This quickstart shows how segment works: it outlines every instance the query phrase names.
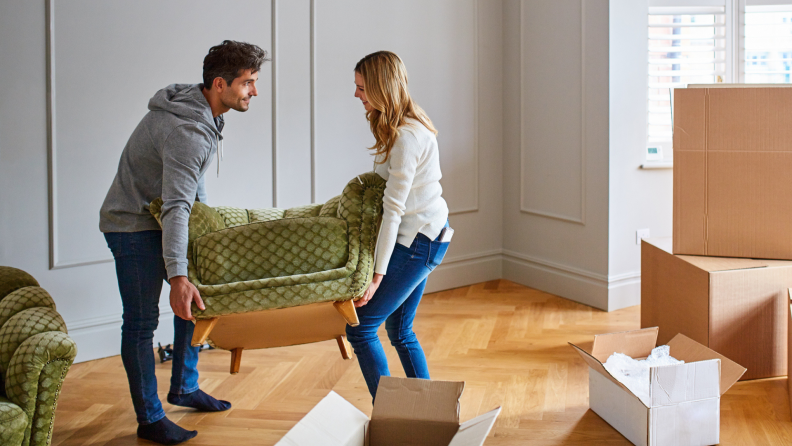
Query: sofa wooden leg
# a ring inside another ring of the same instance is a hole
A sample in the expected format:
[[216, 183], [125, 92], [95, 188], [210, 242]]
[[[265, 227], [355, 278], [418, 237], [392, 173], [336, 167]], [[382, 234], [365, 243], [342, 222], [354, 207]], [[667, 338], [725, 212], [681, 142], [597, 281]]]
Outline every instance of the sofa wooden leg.
[[218, 321], [217, 317], [214, 318], [197, 320], [195, 323], [194, 333], [190, 344], [194, 347], [203, 345], [205, 343], [208, 336]]
[[238, 374], [240, 369], [242, 352], [244, 348], [236, 348], [231, 350], [231, 359], [230, 374]]
[[346, 321], [349, 325], [354, 327], [359, 325], [359, 320], [355, 309], [353, 300], [350, 300], [344, 301], [337, 301], [333, 304], [336, 309]]
[[339, 334], [336, 338], [338, 345], [342, 355], [343, 359], [347, 360], [352, 358], [352, 349], [347, 341], [345, 336]]

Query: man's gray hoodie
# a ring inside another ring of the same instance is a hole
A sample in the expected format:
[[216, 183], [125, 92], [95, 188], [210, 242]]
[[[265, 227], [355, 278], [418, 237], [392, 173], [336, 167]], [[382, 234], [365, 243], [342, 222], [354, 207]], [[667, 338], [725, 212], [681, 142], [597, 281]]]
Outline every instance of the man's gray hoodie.
[[149, 101], [148, 112], [131, 135], [121, 155], [117, 173], [100, 210], [100, 231], [105, 232], [134, 232], [161, 229], [149, 210], [149, 203], [161, 196], [164, 202], [162, 208], [163, 252], [168, 278], [187, 275], [188, 219], [194, 200], [206, 202], [203, 176], [217, 151], [222, 136], [214, 121], [211, 109], [202, 92], [202, 85], [173, 84], [157, 92]]

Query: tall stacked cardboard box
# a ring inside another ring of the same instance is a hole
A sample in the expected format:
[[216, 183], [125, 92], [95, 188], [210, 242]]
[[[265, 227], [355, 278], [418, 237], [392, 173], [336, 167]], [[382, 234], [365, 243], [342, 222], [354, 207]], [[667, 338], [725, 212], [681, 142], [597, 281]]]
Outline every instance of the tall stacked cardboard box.
[[674, 174], [673, 253], [678, 254], [791, 260], [792, 256], [792, 183], [789, 179], [792, 171], [792, 88], [715, 88], [676, 89], [674, 97]]
[[642, 246], [642, 327], [660, 326], [658, 342], [663, 344], [680, 332], [748, 368], [743, 380], [787, 375], [787, 289], [792, 287], [792, 128], [792, 88], [731, 86], [676, 89], [674, 93], [674, 184], [673, 241], [645, 241]]

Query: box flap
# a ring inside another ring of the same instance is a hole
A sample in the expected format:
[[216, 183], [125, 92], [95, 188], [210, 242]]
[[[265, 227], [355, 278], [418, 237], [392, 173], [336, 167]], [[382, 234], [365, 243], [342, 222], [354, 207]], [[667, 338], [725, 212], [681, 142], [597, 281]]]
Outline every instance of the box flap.
[[768, 266], [768, 262], [752, 259], [739, 258], [717, 257], [678, 255], [679, 258], [705, 271], [710, 272], [737, 270], [757, 268], [764, 268]]
[[609, 373], [604, 367], [602, 363], [595, 358], [587, 351], [573, 344], [569, 343], [579, 354], [591, 369], [604, 377], [623, 389], [626, 392], [634, 397], [635, 399], [640, 401], [638, 397], [633, 394], [628, 388]]
[[409, 445], [432, 446], [448, 446], [460, 428], [459, 423], [431, 421], [396, 419], [378, 419], [370, 421], [370, 436], [369, 441], [372, 446], [404, 446]]
[[656, 345], [659, 329], [657, 326], [644, 329], [597, 335], [596, 334], [590, 354], [600, 362], [603, 363], [615, 352], [622, 353], [633, 358], [644, 358], [648, 356]]
[[474, 418], [462, 424], [451, 442], [448, 446], [479, 446], [483, 445], [486, 438], [501, 411], [501, 407], [498, 408]]
[[368, 417], [362, 412], [335, 392], [332, 391], [323, 399], [278, 442], [275, 446], [313, 446], [319, 444], [330, 446], [360, 446], [364, 444], [365, 432]]
[[720, 390], [721, 395], [725, 393], [731, 386], [739, 380], [746, 371], [746, 369], [733, 361], [718, 353], [704, 346], [681, 334], [677, 334], [669, 343], [671, 356], [678, 359], [683, 360], [687, 363], [715, 359], [720, 359], [721, 363]]
[[405, 420], [415, 420], [453, 423], [458, 426], [459, 420], [459, 399], [464, 388], [464, 382], [437, 381], [431, 380], [408, 378], [387, 377], [383, 376], [380, 380], [372, 414], [372, 420], [394, 419]]

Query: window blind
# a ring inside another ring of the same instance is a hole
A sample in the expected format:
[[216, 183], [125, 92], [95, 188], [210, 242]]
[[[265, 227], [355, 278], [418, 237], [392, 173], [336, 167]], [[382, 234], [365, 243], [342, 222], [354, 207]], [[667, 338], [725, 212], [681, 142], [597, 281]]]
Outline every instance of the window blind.
[[714, 83], [722, 80], [726, 72], [726, 12], [724, 6], [690, 7], [649, 7], [648, 46], [648, 80], [647, 135], [650, 142], [670, 141], [672, 137], [671, 96], [674, 88], [681, 87], [691, 83]]

